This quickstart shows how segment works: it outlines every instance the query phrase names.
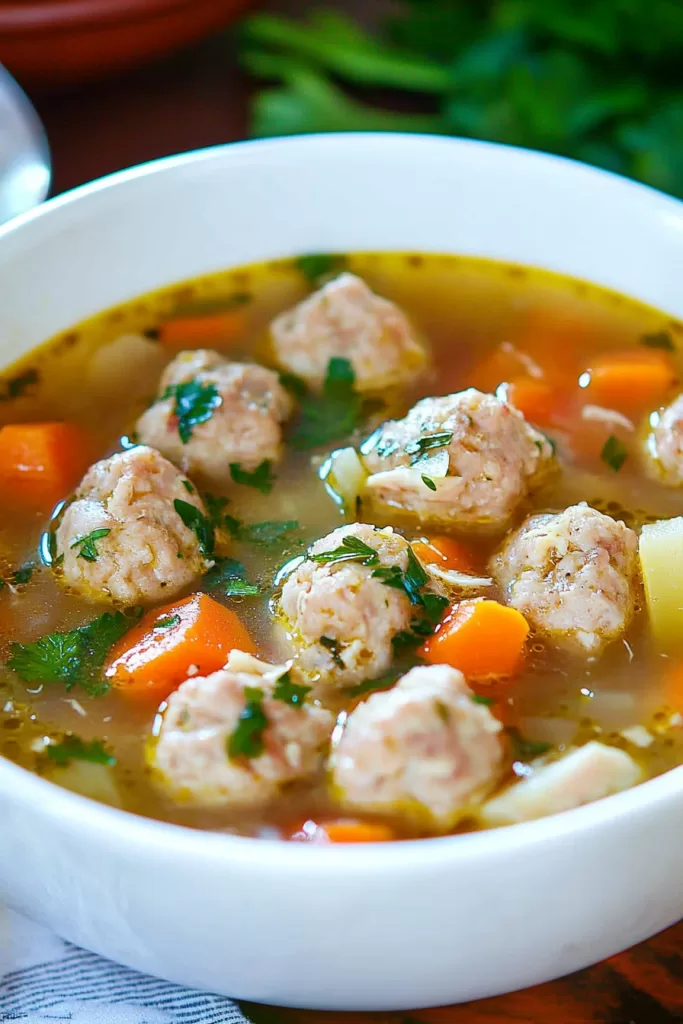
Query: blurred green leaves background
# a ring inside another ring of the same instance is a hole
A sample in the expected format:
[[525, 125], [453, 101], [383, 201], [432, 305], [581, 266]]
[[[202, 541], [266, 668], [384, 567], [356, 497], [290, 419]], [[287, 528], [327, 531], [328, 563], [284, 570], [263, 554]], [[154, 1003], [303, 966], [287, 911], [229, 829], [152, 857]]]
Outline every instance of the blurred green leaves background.
[[247, 70], [264, 84], [252, 103], [252, 133], [257, 136], [352, 130], [392, 130], [452, 134], [534, 148], [583, 160], [630, 176], [683, 198], [683, 0], [398, 0], [396, 15], [371, 34], [334, 6], [314, 8], [304, 22], [265, 12], [246, 19], [241, 32], [241, 59]]

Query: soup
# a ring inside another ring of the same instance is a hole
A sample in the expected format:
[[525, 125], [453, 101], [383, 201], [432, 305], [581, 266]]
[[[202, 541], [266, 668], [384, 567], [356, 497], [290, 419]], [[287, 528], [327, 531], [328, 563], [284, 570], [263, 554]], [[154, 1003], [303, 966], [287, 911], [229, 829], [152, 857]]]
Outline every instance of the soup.
[[623, 297], [539, 270], [443, 255], [362, 254], [306, 257], [233, 270], [173, 287], [112, 310], [55, 338], [5, 373], [0, 402], [1, 754], [31, 770], [113, 806], [192, 827], [321, 843], [419, 837], [503, 825], [561, 811], [634, 785], [681, 763], [683, 672], [677, 654], [681, 602], [672, 590], [682, 566], [683, 411], [677, 403], [682, 325]]

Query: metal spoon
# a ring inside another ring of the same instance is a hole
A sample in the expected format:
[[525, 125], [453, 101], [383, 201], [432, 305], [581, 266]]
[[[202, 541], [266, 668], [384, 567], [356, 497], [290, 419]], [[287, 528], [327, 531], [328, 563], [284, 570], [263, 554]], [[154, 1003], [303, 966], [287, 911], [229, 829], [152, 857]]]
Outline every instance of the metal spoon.
[[44, 129], [30, 101], [9, 73], [0, 64], [0, 224], [26, 211], [44, 200], [49, 190], [51, 175], [51, 165], [49, 147]]

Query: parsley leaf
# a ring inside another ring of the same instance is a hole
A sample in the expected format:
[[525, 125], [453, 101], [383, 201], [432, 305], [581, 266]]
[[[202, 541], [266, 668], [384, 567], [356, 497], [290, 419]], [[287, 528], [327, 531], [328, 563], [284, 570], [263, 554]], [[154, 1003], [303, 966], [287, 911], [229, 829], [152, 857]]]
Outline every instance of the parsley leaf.
[[662, 331], [641, 335], [640, 342], [643, 346], [655, 349], [661, 349], [673, 352], [676, 347], [670, 332]]
[[338, 641], [327, 636], [321, 636], [319, 641], [321, 645], [329, 651], [333, 662], [336, 666], [343, 669], [346, 667], [344, 662], [340, 655], [340, 646]]
[[178, 421], [178, 432], [182, 443], [186, 444], [190, 440], [194, 428], [210, 419], [216, 409], [222, 405], [223, 400], [215, 384], [211, 383], [204, 384], [197, 380], [192, 380], [169, 386], [162, 395], [162, 399], [174, 398], [174, 413]]
[[280, 701], [288, 704], [299, 709], [303, 708], [306, 696], [310, 692], [311, 687], [294, 683], [291, 678], [291, 673], [288, 671], [278, 678], [273, 691], [273, 698]]
[[299, 422], [291, 436], [291, 441], [294, 447], [300, 450], [308, 450], [346, 437], [356, 429], [361, 420], [363, 405], [361, 397], [355, 390], [355, 374], [351, 362], [344, 358], [333, 358], [329, 360], [322, 394], [305, 397], [302, 402]]
[[231, 463], [230, 468], [231, 478], [235, 483], [252, 487], [264, 494], [269, 494], [272, 490], [276, 479], [272, 472], [271, 462], [265, 459], [254, 471], [250, 472], [242, 469], [240, 463]]
[[213, 558], [215, 546], [215, 532], [213, 519], [205, 515], [194, 505], [179, 499], [174, 499], [174, 506], [175, 510], [186, 527], [195, 533], [201, 553], [208, 559]]
[[628, 457], [628, 450], [621, 440], [614, 435], [610, 435], [604, 445], [601, 452], [601, 460], [607, 464], [613, 471], [618, 472], [622, 468]]
[[399, 590], [405, 591], [405, 585], [402, 570], [397, 566], [392, 566], [388, 567], [381, 567], [374, 570], [372, 574], [373, 578], [381, 579], [384, 584]]
[[389, 689], [396, 683], [398, 676], [397, 671], [377, 679], [367, 679], [356, 685], [347, 689], [346, 692], [349, 697], [354, 698], [377, 691], [381, 691]]
[[314, 554], [310, 553], [306, 556], [311, 561], [322, 564], [329, 564], [353, 561], [365, 565], [376, 565], [380, 561], [377, 552], [358, 538], [351, 536], [345, 536], [342, 540], [341, 545], [334, 549]]
[[551, 743], [531, 741], [523, 737], [517, 728], [513, 727], [507, 727], [507, 732], [512, 744], [513, 756], [515, 760], [525, 761], [530, 760], [545, 753], [551, 749]]
[[473, 702], [482, 705], [489, 707], [495, 704], [495, 699], [493, 698], [474, 693], [471, 698]]
[[29, 562], [21, 566], [13, 573], [12, 582], [16, 585], [20, 585], [27, 584], [31, 579], [35, 568], [34, 564]]
[[295, 262], [296, 267], [314, 286], [323, 277], [344, 269], [348, 262], [346, 257], [341, 255], [318, 253], [299, 256]]
[[96, 542], [110, 534], [111, 530], [107, 528], [102, 528], [93, 531], [89, 534], [76, 538], [70, 545], [70, 549], [81, 548], [78, 552], [78, 556], [89, 562], [95, 562], [98, 556], [98, 552], [96, 546]]
[[67, 736], [59, 743], [51, 743], [47, 746], [46, 751], [49, 758], [61, 766], [69, 764], [72, 760], [76, 760], [108, 766], [116, 765], [116, 757], [108, 753], [101, 741], [95, 740], [88, 742], [83, 741], [80, 737], [72, 734]]
[[128, 616], [118, 611], [114, 613], [105, 613], [91, 623], [68, 632], [55, 632], [44, 636], [32, 643], [11, 643], [12, 654], [7, 664], [27, 683], [63, 683], [68, 691], [78, 684], [94, 697], [108, 690], [108, 684], [101, 679], [101, 670], [109, 650], [134, 624], [139, 616]]
[[280, 384], [293, 395], [296, 399], [301, 400], [306, 394], [308, 389], [304, 380], [294, 373], [284, 371], [279, 374]]
[[156, 621], [153, 626], [153, 629], [168, 629], [180, 623], [181, 619], [180, 615], [177, 614], [165, 617]]
[[233, 559], [226, 558], [221, 560], [204, 576], [204, 584], [211, 589], [221, 588], [226, 596], [256, 596], [259, 592], [258, 586], [252, 584], [247, 581], [245, 568], [242, 563]]
[[301, 528], [297, 520], [288, 520], [282, 521], [276, 520], [274, 521], [264, 521], [252, 524], [241, 524], [239, 530], [239, 538], [249, 543], [268, 548], [294, 540], [288, 536]]
[[433, 480], [422, 473], [421, 478], [424, 484], [432, 491], [436, 491], [437, 489], [436, 485]]
[[407, 555], [407, 567], [404, 576], [405, 587], [412, 604], [421, 604], [422, 600], [419, 592], [431, 579], [415, 555], [411, 546], [409, 545]]
[[186, 479], [182, 479], [182, 483], [188, 493], [192, 494], [195, 493], [195, 488], [191, 482]]
[[412, 466], [424, 457], [427, 452], [446, 447], [451, 441], [453, 437], [453, 431], [441, 431], [426, 435], [405, 445], [404, 449], [406, 453], [411, 456], [410, 462]]
[[263, 690], [258, 687], [245, 687], [245, 694], [246, 702], [235, 729], [227, 739], [226, 748], [229, 759], [254, 758], [258, 757], [263, 753], [265, 746], [263, 734], [270, 724], [263, 708]]

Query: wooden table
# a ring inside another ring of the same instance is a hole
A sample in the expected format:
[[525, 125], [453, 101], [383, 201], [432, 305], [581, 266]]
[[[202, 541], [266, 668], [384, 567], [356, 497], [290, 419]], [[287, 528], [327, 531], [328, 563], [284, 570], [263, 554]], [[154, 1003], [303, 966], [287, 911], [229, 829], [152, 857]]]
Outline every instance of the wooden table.
[[[59, 192], [98, 176], [152, 158], [241, 138], [245, 135], [249, 87], [236, 66], [231, 39], [220, 37], [158, 67], [117, 80], [59, 93], [32, 95], [50, 137], [54, 160], [54, 192]], [[528, 1024], [672, 1024], [683, 1019], [683, 923], [638, 948], [569, 978], [516, 994], [453, 1008], [445, 1008], [409, 1015], [367, 1015], [368, 1021], [413, 1024], [417, 1020], [431, 1024], [491, 1024], [512, 1021]], [[350, 1024], [352, 1017], [346, 1015], [283, 1011], [249, 1005], [247, 1010], [258, 1024]], [[302, 9], [307, 5], [297, 0], [277, 5]]]

